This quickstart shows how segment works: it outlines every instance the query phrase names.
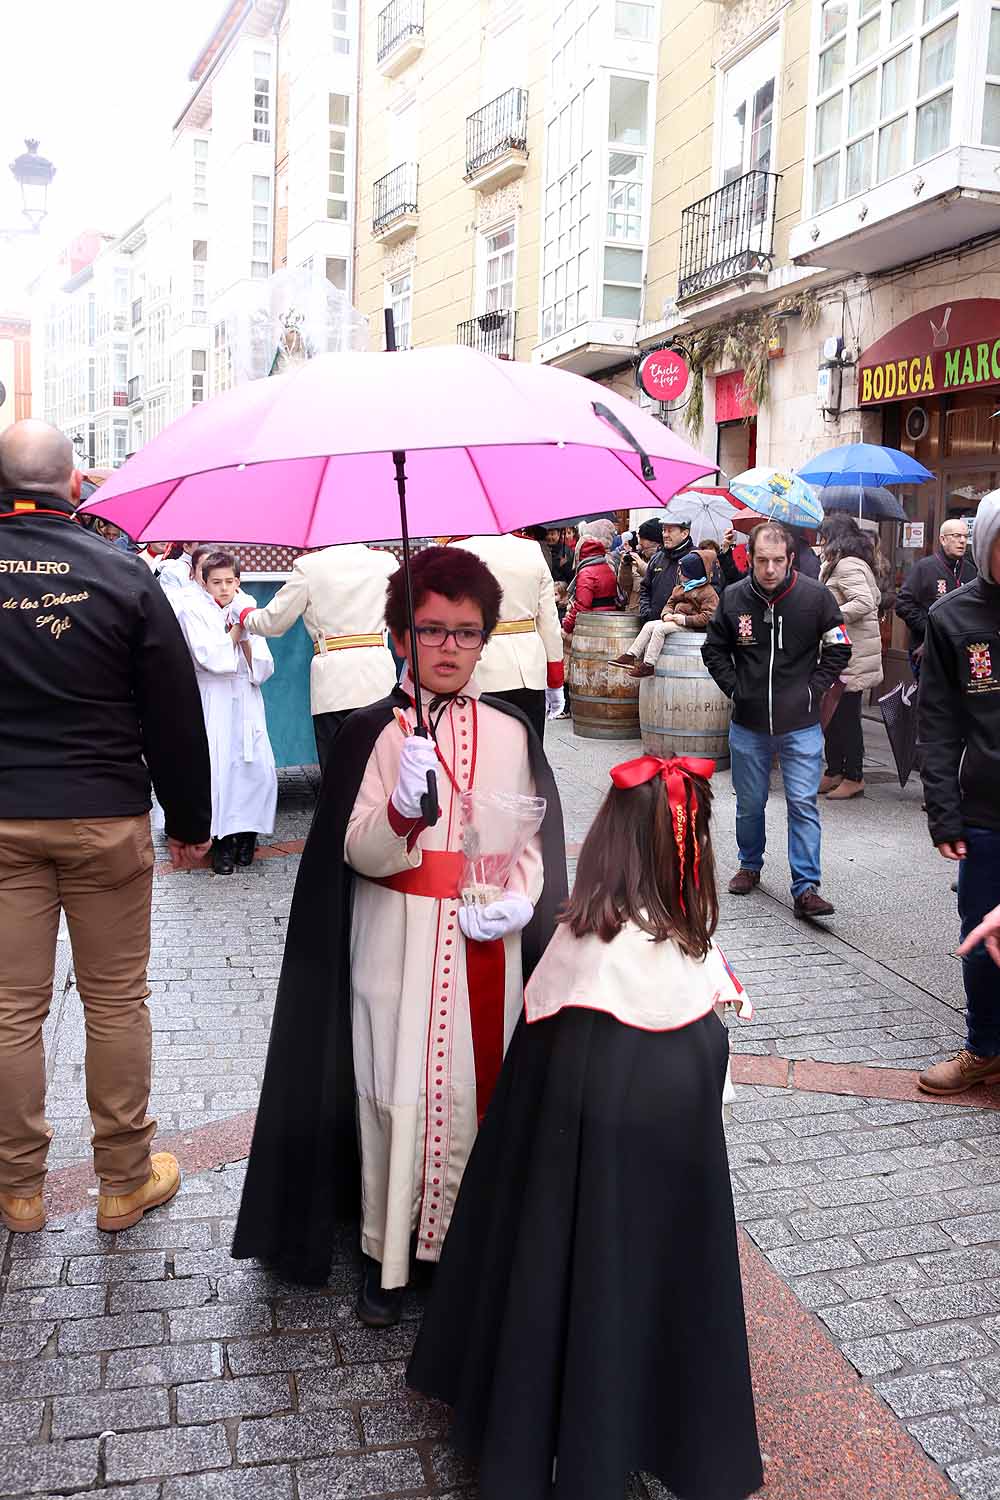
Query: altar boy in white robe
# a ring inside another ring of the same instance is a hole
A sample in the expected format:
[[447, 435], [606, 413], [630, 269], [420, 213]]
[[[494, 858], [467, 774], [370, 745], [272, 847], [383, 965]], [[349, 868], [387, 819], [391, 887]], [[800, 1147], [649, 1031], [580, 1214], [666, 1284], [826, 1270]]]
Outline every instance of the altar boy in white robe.
[[273, 833], [277, 796], [277, 780], [274, 756], [268, 735], [261, 686], [273, 674], [274, 662], [264, 640], [246, 636], [233, 607], [240, 587], [234, 557], [217, 550], [202, 559], [203, 591], [192, 586], [177, 592], [178, 619], [192, 655], [202, 702], [212, 766], [212, 863], [216, 874], [231, 875], [237, 865], [249, 866], [253, 859], [258, 835]]

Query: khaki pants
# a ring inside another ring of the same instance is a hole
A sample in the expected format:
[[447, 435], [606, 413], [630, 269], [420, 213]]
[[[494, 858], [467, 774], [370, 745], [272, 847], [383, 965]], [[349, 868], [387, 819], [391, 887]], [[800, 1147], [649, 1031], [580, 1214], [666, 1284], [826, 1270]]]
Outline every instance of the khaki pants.
[[92, 1120], [95, 1170], [105, 1193], [128, 1193], [150, 1177], [149, 1146], [156, 1124], [147, 1117], [151, 1064], [151, 1023], [147, 1007], [153, 853], [148, 816], [105, 819], [0, 820], [0, 1191], [27, 1197], [42, 1191], [50, 1132], [45, 1117], [45, 1065], [41, 1029], [50, 1009], [60, 909], [65, 911], [71, 939], [76, 979], [85, 1012], [87, 1098]]
[[657, 620], [647, 622], [628, 649], [628, 654], [637, 657], [642, 655], [646, 663], [655, 667], [667, 636], [681, 628], [674, 622]]

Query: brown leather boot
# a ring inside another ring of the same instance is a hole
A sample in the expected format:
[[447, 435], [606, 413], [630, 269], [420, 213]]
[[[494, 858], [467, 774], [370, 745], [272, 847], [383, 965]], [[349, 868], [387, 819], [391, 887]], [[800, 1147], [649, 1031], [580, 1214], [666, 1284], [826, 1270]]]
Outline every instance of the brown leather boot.
[[812, 919], [819, 917], [827, 917], [836, 913], [833, 904], [823, 898], [815, 888], [809, 888], [794, 899], [793, 910], [796, 917]]
[[130, 1227], [138, 1222], [147, 1210], [166, 1203], [176, 1195], [181, 1183], [179, 1163], [171, 1153], [155, 1153], [151, 1158], [152, 1173], [148, 1181], [129, 1194], [99, 1194], [96, 1225], [101, 1231], [116, 1231]]
[[918, 1075], [917, 1082], [920, 1089], [928, 1094], [947, 1096], [961, 1093], [978, 1084], [1000, 1083], [1000, 1057], [980, 1057], [965, 1047], [955, 1057], [934, 1065]]
[[824, 774], [821, 779], [818, 790], [818, 795], [826, 795], [830, 793], [838, 787], [844, 779], [842, 775], [838, 774], [836, 775]]
[[623, 653], [617, 657], [609, 659], [608, 665], [621, 667], [627, 669], [633, 668], [637, 662], [637, 658], [633, 655], [629, 653]]
[[760, 872], [741, 868], [728, 884], [729, 893], [735, 895], [748, 895], [760, 882]]
[[855, 781], [844, 778], [837, 787], [829, 792], [827, 800], [847, 800], [864, 795], [865, 791], [864, 781]]
[[0, 1219], [8, 1230], [13, 1233], [33, 1232], [41, 1230], [46, 1222], [43, 1198], [41, 1192], [28, 1198], [0, 1192]]
[[634, 666], [629, 673], [629, 677], [640, 679], [655, 676], [655, 667], [644, 661]]

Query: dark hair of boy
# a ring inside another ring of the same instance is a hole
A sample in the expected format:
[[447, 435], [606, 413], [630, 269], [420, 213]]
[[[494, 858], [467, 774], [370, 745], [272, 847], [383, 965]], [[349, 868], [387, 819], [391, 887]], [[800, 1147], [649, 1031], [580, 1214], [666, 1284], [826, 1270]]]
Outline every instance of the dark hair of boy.
[[[686, 954], [697, 959], [706, 954], [719, 917], [713, 852], [709, 836], [712, 794], [708, 780], [695, 776], [685, 783], [690, 790], [690, 805], [684, 833], [684, 870], [681, 882], [673, 819], [664, 780], [659, 776], [629, 790], [611, 788], [587, 835], [579, 855], [575, 885], [561, 919], [577, 938], [592, 934], [609, 943], [629, 921], [658, 941], [672, 940]], [[699, 877], [695, 885], [695, 840], [699, 855]]]
[[[467, 598], [477, 604], [481, 610], [484, 630], [489, 636], [497, 625], [503, 592], [495, 576], [478, 557], [458, 546], [431, 546], [422, 550], [411, 561], [411, 572], [414, 610], [418, 610], [429, 594], [438, 594], [454, 602]], [[409, 629], [403, 568], [389, 578], [386, 599], [385, 620], [396, 641], [402, 641]]]
[[213, 550], [208, 553], [202, 564], [202, 576], [206, 581], [210, 572], [220, 569], [229, 569], [238, 577], [236, 561], [231, 553], [221, 550]]

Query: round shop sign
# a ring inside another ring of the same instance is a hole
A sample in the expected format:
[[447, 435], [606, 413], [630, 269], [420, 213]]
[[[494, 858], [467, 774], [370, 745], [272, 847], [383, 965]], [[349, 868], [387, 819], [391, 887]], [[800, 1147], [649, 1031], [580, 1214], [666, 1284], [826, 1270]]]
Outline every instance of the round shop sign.
[[637, 371], [637, 382], [645, 393], [652, 399], [663, 402], [675, 400], [683, 394], [690, 376], [689, 366], [682, 356], [672, 349], [662, 349], [650, 352], [641, 359]]

